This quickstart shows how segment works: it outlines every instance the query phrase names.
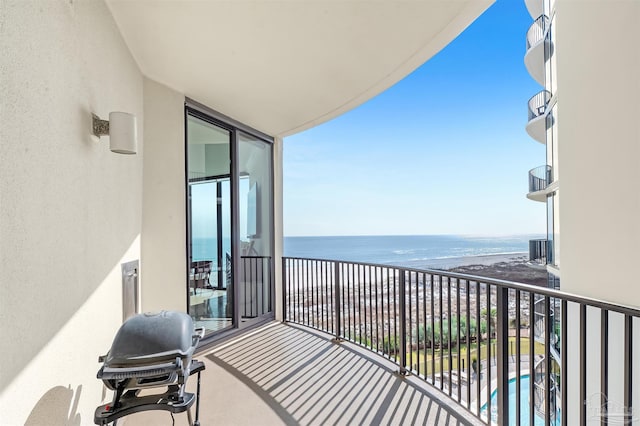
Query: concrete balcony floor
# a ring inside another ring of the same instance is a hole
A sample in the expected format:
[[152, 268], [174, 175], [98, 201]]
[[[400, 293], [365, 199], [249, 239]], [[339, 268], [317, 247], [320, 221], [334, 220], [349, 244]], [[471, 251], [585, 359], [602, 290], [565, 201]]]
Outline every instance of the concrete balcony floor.
[[[404, 425], [411, 424], [434, 425], [465, 425], [481, 423], [439, 391], [431, 388], [415, 377], [402, 378], [396, 374], [397, 366], [390, 361], [350, 343], [333, 343], [329, 335], [304, 328], [274, 322], [231, 341], [223, 343], [209, 352], [195, 357], [205, 362], [207, 368], [202, 374], [200, 420], [202, 425], [320, 425], [329, 424]], [[172, 419], [168, 412], [155, 411], [131, 415], [122, 419], [126, 425], [172, 425]], [[175, 425], [188, 425], [186, 412], [175, 415]], [[196, 379], [193, 375], [188, 382], [189, 391], [195, 391]]]

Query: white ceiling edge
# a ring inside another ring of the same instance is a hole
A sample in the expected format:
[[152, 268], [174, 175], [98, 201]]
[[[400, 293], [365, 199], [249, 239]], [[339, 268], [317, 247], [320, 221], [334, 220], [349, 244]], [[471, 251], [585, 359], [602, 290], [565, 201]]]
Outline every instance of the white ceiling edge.
[[478, 17], [493, 4], [496, 0], [478, 0], [469, 3], [462, 13], [453, 20], [433, 39], [420, 50], [416, 52], [390, 74], [361, 94], [335, 109], [311, 121], [302, 124], [274, 136], [282, 138], [293, 135], [317, 126], [333, 119], [363, 104], [386, 90], [406, 77], [429, 60], [450, 43], [468, 27]]
[[[281, 138], [301, 132], [326, 122], [361, 105], [400, 81], [426, 62], [451, 42], [471, 24], [487, 9], [493, 4], [495, 0], [461, 0], [465, 5], [444, 28], [416, 51], [411, 54], [390, 72], [378, 81], [347, 101], [301, 124], [293, 123], [293, 127], [269, 131], [262, 126], [255, 124], [243, 117], [237, 116], [223, 107], [211, 106], [217, 111], [273, 137]], [[149, 4], [149, 0], [105, 0], [123, 39], [139, 68], [144, 76], [205, 105], [209, 104], [207, 97], [181, 87], [178, 81], [169, 81], [161, 76], [161, 72], [144, 66], [140, 61], [138, 52], [133, 48], [114, 12], [113, 5], [119, 3], [133, 3], [140, 2]], [[421, 0], [427, 3], [449, 3], [444, 0]], [[212, 2], [218, 0], [206, 0]]]

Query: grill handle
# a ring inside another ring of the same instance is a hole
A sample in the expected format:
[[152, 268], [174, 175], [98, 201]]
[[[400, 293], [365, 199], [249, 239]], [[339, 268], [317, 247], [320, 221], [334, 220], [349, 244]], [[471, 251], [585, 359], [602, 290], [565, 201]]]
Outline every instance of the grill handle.
[[203, 327], [199, 327], [195, 328], [194, 333], [192, 336], [192, 346], [196, 346], [200, 340], [204, 337], [205, 332], [205, 328]]
[[180, 358], [176, 358], [175, 362], [159, 364], [154, 364], [146, 366], [128, 367], [104, 367], [99, 370], [97, 377], [100, 379], [121, 379], [135, 377], [145, 377], [174, 372], [180, 370], [182, 367], [182, 361]]

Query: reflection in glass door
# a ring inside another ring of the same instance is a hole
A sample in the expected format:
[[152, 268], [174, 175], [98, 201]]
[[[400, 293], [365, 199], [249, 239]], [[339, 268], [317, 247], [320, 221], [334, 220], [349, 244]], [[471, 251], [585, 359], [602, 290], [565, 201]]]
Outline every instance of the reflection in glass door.
[[187, 119], [188, 193], [188, 222], [189, 290], [189, 312], [198, 326], [205, 327], [208, 333], [233, 326], [233, 283], [231, 270], [232, 260], [230, 147], [231, 141], [231, 132], [196, 116], [189, 115]]
[[273, 281], [272, 178], [272, 145], [239, 131], [238, 138], [238, 166], [240, 178], [238, 191], [239, 209], [239, 221], [240, 261], [238, 265], [237, 280], [239, 299], [238, 307], [242, 321], [258, 318], [273, 312], [273, 303], [274, 285]]
[[205, 327], [208, 334], [231, 328], [242, 328], [274, 317], [274, 303], [273, 176], [273, 146], [270, 137], [236, 123], [228, 123], [226, 118], [214, 118], [217, 114], [186, 106], [187, 209], [188, 285], [188, 310], [197, 325]]

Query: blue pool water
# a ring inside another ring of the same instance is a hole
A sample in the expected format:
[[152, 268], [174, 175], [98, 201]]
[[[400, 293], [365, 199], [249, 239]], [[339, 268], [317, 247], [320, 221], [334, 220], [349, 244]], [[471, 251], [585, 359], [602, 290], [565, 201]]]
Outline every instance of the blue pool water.
[[[521, 406], [520, 410], [521, 420], [521, 424], [527, 424], [530, 417], [530, 408], [529, 389], [530, 377], [524, 374], [521, 378]], [[509, 380], [509, 425], [516, 425], [516, 378]], [[490, 422], [497, 425], [497, 390], [491, 394], [491, 415], [492, 421]], [[544, 426], [545, 423], [543, 418], [536, 415], [534, 418], [534, 426]], [[481, 410], [481, 416], [486, 417], [487, 408], [485, 403]], [[556, 416], [556, 421], [550, 424], [560, 426], [560, 416]]]

